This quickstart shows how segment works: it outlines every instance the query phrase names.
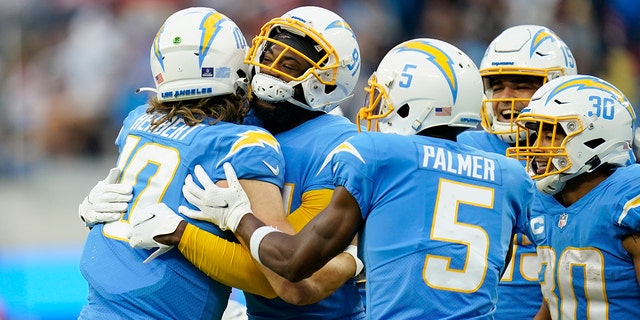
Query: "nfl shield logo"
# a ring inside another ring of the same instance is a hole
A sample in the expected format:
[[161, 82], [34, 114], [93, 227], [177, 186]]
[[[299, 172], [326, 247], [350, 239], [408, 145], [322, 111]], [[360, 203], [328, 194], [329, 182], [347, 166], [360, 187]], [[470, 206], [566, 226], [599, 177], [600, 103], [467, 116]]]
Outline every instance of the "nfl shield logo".
[[558, 222], [558, 227], [562, 229], [563, 228], [566, 226], [568, 218], [568, 215], [566, 213], [562, 213], [564, 214], [561, 214]]

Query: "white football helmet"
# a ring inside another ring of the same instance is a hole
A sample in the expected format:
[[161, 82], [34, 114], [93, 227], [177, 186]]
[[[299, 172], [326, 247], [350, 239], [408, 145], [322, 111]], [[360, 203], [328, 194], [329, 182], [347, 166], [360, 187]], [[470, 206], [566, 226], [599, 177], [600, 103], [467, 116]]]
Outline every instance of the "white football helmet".
[[211, 8], [193, 7], [178, 11], [169, 17], [157, 33], [150, 50], [150, 64], [156, 87], [158, 101], [171, 101], [193, 99], [235, 93], [244, 90], [243, 94], [247, 94], [249, 66], [244, 63], [244, 58], [248, 51], [247, 41], [241, 31], [231, 19]]
[[[517, 75], [534, 76], [543, 78], [543, 84], [560, 76], [577, 74], [577, 69], [572, 53], [564, 42], [551, 30], [545, 27], [536, 25], [521, 25], [506, 29], [491, 42], [485, 53], [480, 65], [480, 73], [483, 78], [486, 99], [483, 102], [481, 110], [482, 118], [482, 126], [486, 132], [498, 135], [500, 139], [508, 143], [514, 143], [516, 139], [521, 140], [525, 138], [516, 136], [517, 129], [513, 122], [522, 107], [516, 108], [516, 104], [526, 105], [530, 99], [524, 98], [493, 99], [493, 94], [489, 79], [496, 76], [507, 75]], [[494, 105], [500, 102], [511, 104], [511, 114], [509, 122], [499, 121], [495, 113]]]
[[476, 127], [480, 121], [479, 107], [482, 101], [482, 82], [477, 67], [467, 55], [449, 43], [434, 39], [420, 38], [403, 42], [389, 51], [382, 60], [377, 69], [371, 76], [365, 89], [366, 95], [365, 105], [358, 113], [356, 123], [366, 120], [367, 130], [406, 135], [412, 135], [431, 127], [445, 125], [457, 127]]
[[[548, 194], [554, 194], [562, 190], [567, 180], [571, 179], [585, 172], [591, 172], [604, 163], [614, 166], [624, 166], [630, 161], [635, 119], [635, 113], [628, 99], [615, 87], [606, 81], [592, 76], [580, 75], [573, 75], [552, 80], [537, 90], [528, 106], [522, 110], [516, 121], [519, 130], [536, 133], [535, 137], [545, 137], [550, 140], [549, 146], [541, 145], [540, 141], [527, 138], [524, 142], [516, 142], [516, 146], [507, 149], [507, 156], [526, 161], [527, 170], [535, 181], [539, 190]], [[567, 134], [563, 141], [555, 141], [556, 132]]]
[[[335, 108], [341, 102], [352, 96], [352, 92], [358, 80], [361, 62], [360, 51], [355, 35], [349, 25], [339, 16], [333, 12], [323, 8], [311, 6], [304, 6], [292, 10], [286, 13], [281, 17], [273, 19], [263, 26], [259, 35], [254, 38], [246, 63], [255, 65], [255, 74], [252, 81], [252, 93], [262, 100], [269, 102], [281, 102], [286, 101], [303, 108], [328, 112]], [[271, 67], [288, 51], [298, 54], [311, 64], [310, 68], [299, 77], [294, 78], [281, 71]], [[315, 57], [308, 57], [299, 48], [295, 48], [284, 42], [274, 39], [280, 31], [284, 30], [314, 42], [313, 48]], [[265, 49], [275, 44], [285, 47], [280, 56], [273, 59], [274, 63], [269, 65], [261, 64], [261, 58]], [[293, 98], [295, 85], [301, 85], [306, 101], [300, 101]], [[288, 82], [259, 72], [262, 68], [290, 80]]]

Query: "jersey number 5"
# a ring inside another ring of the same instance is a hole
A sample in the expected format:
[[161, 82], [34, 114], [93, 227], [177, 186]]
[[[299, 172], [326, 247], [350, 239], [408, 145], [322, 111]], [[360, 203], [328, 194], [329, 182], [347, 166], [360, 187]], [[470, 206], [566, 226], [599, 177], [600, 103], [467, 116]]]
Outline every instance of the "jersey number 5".
[[451, 257], [427, 254], [423, 273], [423, 277], [427, 285], [436, 289], [460, 292], [473, 292], [479, 289], [483, 282], [488, 266], [489, 237], [486, 231], [480, 226], [460, 222], [457, 218], [459, 205], [462, 204], [492, 209], [494, 201], [494, 189], [441, 179], [439, 183], [438, 194], [436, 199], [431, 234], [433, 240], [462, 244], [468, 247], [463, 269], [453, 269], [449, 266], [451, 261]]

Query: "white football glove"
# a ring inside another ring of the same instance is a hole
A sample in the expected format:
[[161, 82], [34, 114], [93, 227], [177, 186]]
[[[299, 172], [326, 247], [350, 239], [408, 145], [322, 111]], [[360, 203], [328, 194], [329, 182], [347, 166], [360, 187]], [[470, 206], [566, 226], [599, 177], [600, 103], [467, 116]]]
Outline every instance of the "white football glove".
[[205, 189], [200, 188], [193, 180], [192, 176], [188, 175], [182, 190], [186, 200], [195, 206], [200, 210], [194, 210], [184, 206], [179, 206], [179, 212], [191, 218], [210, 222], [219, 226], [221, 230], [228, 230], [235, 232], [241, 219], [245, 214], [252, 213], [249, 200], [238, 180], [235, 172], [231, 164], [227, 162], [223, 166], [229, 187], [225, 188], [218, 187], [209, 177], [203, 168], [199, 164], [194, 168], [194, 172], [198, 180]]
[[89, 194], [80, 204], [78, 209], [80, 219], [84, 222], [86, 226], [91, 228], [96, 224], [119, 220], [128, 207], [129, 202], [133, 196], [133, 189], [131, 185], [119, 184], [116, 183], [121, 171], [117, 168], [112, 168], [106, 178], [98, 182], [91, 190]]
[[158, 247], [158, 250], [154, 251], [148, 258], [144, 260], [144, 264], [150, 261], [172, 249], [174, 245], [167, 245], [157, 242], [153, 238], [156, 236], [174, 233], [180, 222], [185, 220], [163, 203], [159, 203], [135, 212], [130, 221], [132, 229], [132, 233], [129, 239], [129, 243], [131, 247], [141, 249], [150, 249]]

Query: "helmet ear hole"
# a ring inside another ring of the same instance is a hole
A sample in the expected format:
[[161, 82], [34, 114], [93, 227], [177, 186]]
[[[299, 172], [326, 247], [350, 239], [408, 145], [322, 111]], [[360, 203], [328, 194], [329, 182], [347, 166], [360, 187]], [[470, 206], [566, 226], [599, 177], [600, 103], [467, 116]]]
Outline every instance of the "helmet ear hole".
[[399, 108], [397, 112], [398, 115], [402, 118], [406, 118], [409, 114], [410, 108], [408, 104], [405, 104]]
[[587, 141], [584, 144], [588, 147], [592, 149], [594, 149], [596, 148], [605, 142], [606, 141], [602, 138], [598, 138]]
[[326, 85], [324, 90], [325, 94], [329, 94], [334, 91], [337, 87], [338, 86], [332, 85]]

